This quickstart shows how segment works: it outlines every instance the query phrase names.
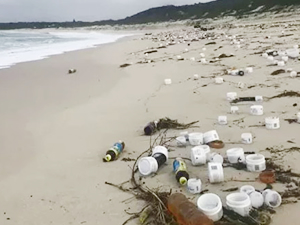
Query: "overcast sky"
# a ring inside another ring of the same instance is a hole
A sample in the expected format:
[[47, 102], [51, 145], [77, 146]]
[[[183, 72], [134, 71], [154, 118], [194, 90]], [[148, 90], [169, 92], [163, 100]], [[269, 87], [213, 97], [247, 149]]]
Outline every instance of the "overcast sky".
[[108, 19], [120, 19], [134, 14], [149, 8], [171, 4], [176, 5], [192, 4], [202, 2], [208, 2], [212, 0], [0, 0], [0, 22], [39, 21], [70, 21], [74, 19], [85, 21], [92, 21]]

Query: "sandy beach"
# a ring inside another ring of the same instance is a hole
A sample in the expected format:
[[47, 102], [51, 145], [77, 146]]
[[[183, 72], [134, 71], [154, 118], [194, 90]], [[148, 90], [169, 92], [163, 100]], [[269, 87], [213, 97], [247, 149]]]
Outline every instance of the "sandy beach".
[[[18, 64], [8, 69], [0, 69], [0, 166], [0, 225], [26, 225], [107, 224], [120, 225], [130, 217], [123, 211], [137, 212], [144, 206], [143, 202], [131, 199], [132, 195], [105, 184], [105, 182], [119, 184], [130, 179], [133, 163], [121, 161], [122, 158], [135, 158], [149, 147], [149, 137], [143, 135], [143, 127], [149, 122], [160, 118], [167, 117], [186, 123], [199, 120], [199, 127], [187, 130], [202, 132], [217, 130], [221, 140], [225, 142], [225, 148], [212, 150], [225, 156], [227, 149], [237, 146], [273, 158], [280, 164], [300, 174], [299, 152], [287, 153], [284, 149], [299, 146], [299, 123], [290, 124], [283, 119], [297, 118], [296, 114], [300, 111], [300, 102], [298, 97], [276, 98], [263, 102], [264, 116], [254, 116], [250, 114], [250, 107], [254, 102], [238, 103], [240, 114], [230, 114], [230, 104], [226, 99], [226, 92], [237, 92], [239, 97], [246, 97], [260, 95], [266, 99], [286, 91], [299, 91], [300, 77], [291, 78], [289, 71], [272, 77], [271, 73], [276, 70], [290, 68], [300, 73], [300, 64], [298, 59], [289, 59], [284, 67], [270, 66], [270, 61], [261, 56], [268, 49], [285, 50], [300, 44], [299, 35], [300, 22], [294, 18], [286, 19], [283, 23], [281, 19], [271, 20], [236, 20], [235, 27], [228, 29], [224, 20], [219, 23], [225, 28], [209, 31], [211, 38], [192, 40], [193, 36], [203, 37], [204, 32], [191, 28], [155, 31], [150, 35], [135, 36], [95, 48], [66, 53], [38, 61]], [[242, 180], [258, 189], [263, 189], [266, 185], [256, 180], [258, 174], [228, 168], [224, 168], [225, 182], [213, 185], [209, 183], [207, 175], [207, 166], [194, 167], [186, 160], [190, 176], [202, 179], [202, 188], [219, 195], [223, 201], [228, 193], [220, 191], [227, 188], [240, 187], [246, 183], [233, 180]], [[174, 177], [171, 161], [158, 171], [157, 175], [143, 179], [145, 186], [154, 188], [159, 187], [164, 190], [183, 191], [195, 204], [198, 196], [188, 193], [185, 187], [180, 187]], [[297, 224], [299, 203], [280, 206], [272, 217], [272, 225]], [[121, 139], [126, 145], [124, 152], [117, 161], [109, 163], [102, 162], [103, 157], [112, 144]], [[276, 116], [280, 118], [280, 130], [268, 130], [261, 125], [268, 116]], [[253, 72], [244, 76], [225, 75], [224, 71], [233, 67], [240, 69], [253, 66]], [[191, 145], [180, 149], [173, 142], [175, 151], [170, 151], [170, 157], [189, 157]], [[240, 144], [241, 133], [251, 132], [255, 138], [251, 145]], [[176, 45], [166, 45], [169, 40], [163, 40], [165, 36], [172, 33], [176, 38]], [[217, 117], [225, 114], [228, 118], [228, 125], [218, 125]], [[224, 77], [224, 83], [219, 85], [214, 83], [214, 77]], [[286, 190], [284, 185], [275, 183], [273, 187], [278, 191]], [[214, 61], [221, 53], [234, 56]], [[201, 63], [200, 53], [204, 53], [208, 64]], [[170, 130], [168, 136], [179, 135], [179, 131]], [[163, 84], [166, 78], [172, 79], [172, 85]], [[154, 48], [158, 51], [147, 55], [143, 53]], [[77, 72], [73, 74], [68, 74], [69, 68], [76, 68]], [[233, 34], [240, 43], [231, 43]], [[123, 63], [130, 63], [129, 67], [119, 68]], [[244, 89], [237, 86], [239, 82], [245, 83]], [[193, 80], [194, 74], [199, 74], [199, 80]], [[127, 224], [139, 224], [135, 219]], [[176, 60], [179, 54], [185, 60]], [[272, 147], [278, 151], [266, 151]], [[157, 48], [162, 44], [165, 48]]]

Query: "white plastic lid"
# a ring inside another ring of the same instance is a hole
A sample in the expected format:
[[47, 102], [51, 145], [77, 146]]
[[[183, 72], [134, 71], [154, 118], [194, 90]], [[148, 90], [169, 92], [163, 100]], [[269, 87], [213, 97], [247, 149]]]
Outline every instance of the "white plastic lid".
[[139, 172], [144, 176], [147, 176], [151, 174], [152, 173], [156, 172], [158, 168], [158, 164], [156, 160], [152, 157], [144, 157], [140, 159], [138, 165]]

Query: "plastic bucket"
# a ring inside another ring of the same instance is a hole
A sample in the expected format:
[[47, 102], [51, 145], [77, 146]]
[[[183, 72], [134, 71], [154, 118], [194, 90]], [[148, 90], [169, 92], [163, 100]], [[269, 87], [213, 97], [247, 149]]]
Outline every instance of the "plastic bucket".
[[143, 176], [147, 176], [153, 173], [157, 172], [158, 168], [158, 164], [155, 158], [151, 157], [144, 157], [140, 159], [138, 163], [138, 167], [139, 171]]
[[184, 136], [180, 136], [176, 138], [176, 140], [177, 146], [181, 147], [185, 147], [186, 145], [186, 138]]
[[215, 152], [214, 153], [210, 153], [209, 161], [212, 162], [217, 163], [221, 163], [222, 165], [224, 160], [223, 157], [221, 155]]
[[215, 79], [215, 83], [218, 84], [222, 84], [224, 81], [225, 80], [221, 77], [216, 77]]
[[223, 214], [222, 203], [220, 197], [215, 194], [211, 193], [206, 193], [208, 194], [204, 194], [198, 198], [197, 202], [197, 206], [200, 211], [201, 211], [208, 217], [215, 222], [220, 220], [222, 218]]
[[246, 216], [249, 215], [251, 208], [251, 201], [249, 196], [245, 193], [233, 193], [226, 196], [226, 203], [228, 207], [237, 213], [242, 216]]
[[264, 110], [263, 112], [263, 106], [261, 105], [254, 105], [250, 107], [250, 113], [253, 115], [263, 115]]
[[210, 183], [219, 183], [224, 181], [224, 175], [223, 168], [221, 163], [215, 163], [212, 162], [208, 163], [208, 175]]
[[235, 114], [239, 112], [239, 107], [237, 106], [231, 106], [231, 110], [230, 110], [232, 114]]
[[232, 148], [226, 151], [228, 159], [228, 160], [230, 163], [234, 163], [245, 162], [245, 157], [243, 148]]
[[268, 189], [264, 191], [263, 190], [262, 196], [263, 194], [265, 204], [270, 207], [275, 208], [279, 207], [281, 205], [282, 199], [279, 193], [275, 191]]
[[255, 189], [253, 186], [249, 185], [245, 185], [241, 187], [240, 188], [240, 192], [243, 193], [249, 194], [250, 193], [256, 190]]
[[251, 144], [253, 140], [252, 134], [250, 133], [244, 133], [241, 135], [242, 143], [245, 144]]
[[206, 163], [209, 159], [210, 153], [210, 147], [207, 145], [198, 145], [200, 146], [193, 147], [191, 150], [191, 156], [192, 164], [195, 165], [202, 165]]
[[280, 127], [280, 121], [278, 117], [269, 117], [265, 118], [265, 125], [267, 129], [279, 129]]
[[166, 148], [163, 146], [156, 146], [152, 151], [152, 158], [155, 154], [160, 153], [164, 155], [165, 155], [166, 159], [166, 164], [168, 160], [168, 152], [167, 148]]
[[228, 92], [226, 95], [226, 99], [229, 101], [235, 100], [237, 97], [237, 93], [235, 92]]
[[218, 123], [221, 125], [226, 125], [227, 123], [227, 116], [218, 116]]
[[165, 79], [164, 81], [165, 85], [169, 85], [172, 84], [172, 80], [170, 79]]
[[246, 161], [247, 169], [252, 172], [260, 172], [265, 170], [266, 168], [266, 164], [265, 157], [261, 154], [251, 154], [246, 157]]
[[205, 144], [209, 143], [213, 141], [219, 140], [219, 136], [216, 130], [212, 130], [210, 131], [209, 131], [205, 133], [204, 132], [203, 139], [204, 137], [204, 142]]
[[187, 187], [189, 192], [193, 194], [197, 194], [201, 192], [201, 186], [202, 184], [200, 179], [192, 178], [188, 180]]
[[196, 146], [203, 144], [203, 133], [190, 133], [189, 136], [189, 141], [191, 145]]
[[248, 194], [250, 198], [252, 207], [256, 208], [260, 208], [264, 203], [264, 199], [263, 195], [260, 192], [254, 191]]

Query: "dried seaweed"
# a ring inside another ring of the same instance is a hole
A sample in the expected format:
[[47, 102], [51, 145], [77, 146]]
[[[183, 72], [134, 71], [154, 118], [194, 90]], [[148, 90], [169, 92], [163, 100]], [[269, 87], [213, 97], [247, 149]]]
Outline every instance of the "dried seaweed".
[[298, 120], [296, 119], [283, 119], [288, 122], [290, 123], [288, 124], [294, 123], [298, 123]]
[[124, 68], [130, 66], [131, 64], [126, 63], [121, 65], [120, 64], [120, 68]]
[[286, 97], [300, 97], [300, 93], [299, 92], [291, 91], [284, 91], [284, 92], [278, 95], [274, 95], [276, 96], [269, 97], [269, 99], [279, 98]]
[[280, 70], [277, 70], [271, 73], [271, 75], [278, 75], [284, 73], [286, 73], [286, 70], [282, 69], [278, 69]]
[[212, 45], [217, 43], [215, 42], [210, 42], [208, 43], [204, 44], [206, 45]]
[[159, 52], [156, 50], [151, 50], [144, 52], [144, 54], [149, 54]]
[[165, 129], [187, 129], [193, 127], [197, 127], [192, 125], [196, 124], [200, 121], [195, 121], [187, 124], [181, 123], [180, 124], [177, 120], [173, 120], [167, 117], [165, 118], [159, 119], [158, 123], [157, 124], [157, 128], [158, 130]]

